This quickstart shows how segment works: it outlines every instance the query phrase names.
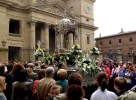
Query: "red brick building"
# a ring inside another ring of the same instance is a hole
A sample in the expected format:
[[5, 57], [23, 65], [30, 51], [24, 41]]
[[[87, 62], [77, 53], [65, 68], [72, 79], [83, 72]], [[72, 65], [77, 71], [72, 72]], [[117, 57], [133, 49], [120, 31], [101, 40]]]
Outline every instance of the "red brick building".
[[101, 52], [101, 55], [104, 57], [109, 57], [109, 58], [114, 60], [117, 61], [123, 60], [124, 61], [131, 61], [136, 64], [136, 31], [133, 31], [125, 32], [122, 30], [121, 32], [113, 35], [110, 35], [102, 37], [96, 38], [96, 47], [98, 47]]

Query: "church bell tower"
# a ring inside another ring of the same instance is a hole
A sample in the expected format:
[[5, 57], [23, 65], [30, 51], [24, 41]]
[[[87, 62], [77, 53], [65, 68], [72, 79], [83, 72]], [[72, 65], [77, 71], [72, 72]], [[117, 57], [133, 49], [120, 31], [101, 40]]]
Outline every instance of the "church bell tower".
[[94, 4], [96, 0], [68, 0], [67, 3], [67, 9], [71, 11], [72, 14], [73, 12], [73, 16], [74, 15], [77, 22], [78, 29], [77, 30], [78, 38], [78, 42], [80, 45], [82, 49], [83, 51], [84, 49], [84, 51], [88, 49], [89, 50], [93, 47], [94, 35], [94, 31], [98, 29], [96, 28], [98, 27], [94, 26]]

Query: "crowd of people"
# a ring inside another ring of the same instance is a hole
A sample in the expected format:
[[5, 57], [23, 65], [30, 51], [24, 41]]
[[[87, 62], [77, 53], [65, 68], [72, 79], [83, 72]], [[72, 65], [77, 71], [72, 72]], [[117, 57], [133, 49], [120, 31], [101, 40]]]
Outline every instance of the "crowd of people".
[[136, 70], [135, 65], [134, 65], [129, 61], [125, 63], [124, 64], [122, 60], [118, 63], [110, 59], [104, 59], [106, 60], [96, 62], [97, 67], [99, 67], [100, 71], [96, 77], [96, 84], [94, 84], [98, 87], [95, 89], [87, 88], [84, 86], [82, 86], [82, 81], [83, 79], [81, 74], [77, 71], [75, 71], [69, 74], [67, 70], [66, 69], [66, 65], [62, 63], [60, 63], [54, 66], [49, 65], [48, 67], [45, 63], [44, 65], [44, 63], [39, 66], [39, 64], [30, 62], [28, 63], [12, 62], [0, 63], [0, 100], [136, 100]]

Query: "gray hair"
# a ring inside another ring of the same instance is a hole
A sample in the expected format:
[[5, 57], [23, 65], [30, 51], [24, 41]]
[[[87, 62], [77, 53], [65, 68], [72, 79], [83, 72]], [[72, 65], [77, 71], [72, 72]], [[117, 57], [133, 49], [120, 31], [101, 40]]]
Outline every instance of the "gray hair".
[[47, 67], [45, 71], [45, 76], [48, 77], [53, 76], [54, 72], [54, 68], [52, 67]]

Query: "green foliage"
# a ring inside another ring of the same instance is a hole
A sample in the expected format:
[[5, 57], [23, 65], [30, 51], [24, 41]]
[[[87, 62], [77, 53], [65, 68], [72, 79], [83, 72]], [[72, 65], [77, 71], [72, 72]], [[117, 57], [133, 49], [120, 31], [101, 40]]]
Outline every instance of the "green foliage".
[[82, 50], [81, 50], [79, 45], [77, 44], [76, 44], [72, 47], [71, 54], [75, 56], [80, 55], [82, 54]]
[[44, 56], [44, 61], [47, 65], [51, 65], [53, 62], [53, 58], [50, 54], [48, 55], [45, 57]]
[[44, 52], [43, 51], [39, 46], [34, 53], [34, 56], [38, 57], [39, 56], [43, 57], [44, 56]]
[[99, 55], [100, 53], [98, 49], [99, 48], [93, 47], [90, 52], [91, 55]]
[[96, 76], [100, 70], [99, 69], [96, 65], [96, 60], [92, 60], [91, 61], [90, 56], [87, 52], [86, 54], [82, 56], [82, 58], [78, 63], [79, 71], [83, 74], [85, 75]]
[[66, 60], [68, 65], [75, 65], [75, 59], [74, 55], [70, 54], [68, 56], [67, 54]]

